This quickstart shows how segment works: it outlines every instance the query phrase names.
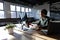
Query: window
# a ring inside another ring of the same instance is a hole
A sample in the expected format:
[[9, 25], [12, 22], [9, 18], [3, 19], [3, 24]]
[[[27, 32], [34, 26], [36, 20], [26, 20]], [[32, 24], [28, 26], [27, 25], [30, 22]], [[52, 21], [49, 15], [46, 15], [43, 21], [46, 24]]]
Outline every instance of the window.
[[5, 18], [4, 15], [3, 4], [4, 3], [0, 2], [0, 19]]
[[11, 13], [11, 18], [16, 18], [16, 10], [15, 5], [10, 5]]
[[11, 18], [16, 18], [16, 12], [11, 12]]
[[16, 11], [20, 11], [20, 6], [16, 6]]
[[25, 12], [28, 12], [28, 8], [24, 9], [27, 11]]
[[24, 12], [24, 7], [21, 7], [21, 12]]
[[21, 18], [20, 14], [22, 13], [18, 12], [17, 13], [17, 18]]
[[10, 7], [11, 11], [15, 11], [15, 5], [10, 5]]
[[0, 18], [4, 18], [4, 11], [0, 11]]
[[0, 10], [3, 10], [3, 3], [0, 2]]
[[17, 18], [24, 17], [25, 13], [26, 12], [29, 17], [31, 13], [32, 16], [31, 12], [31, 8], [26, 8], [14, 5], [10, 5], [11, 13], [11, 18]]
[[29, 7], [29, 12], [31, 12], [31, 9]]
[[25, 8], [25, 12], [27, 13], [27, 17], [31, 17], [29, 16], [32, 15], [31, 12], [31, 8]]

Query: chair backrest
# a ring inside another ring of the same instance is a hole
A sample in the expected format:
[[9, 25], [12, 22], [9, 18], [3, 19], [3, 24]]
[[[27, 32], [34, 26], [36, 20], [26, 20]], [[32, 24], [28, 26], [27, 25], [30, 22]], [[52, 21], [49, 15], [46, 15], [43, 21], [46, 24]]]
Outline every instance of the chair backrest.
[[60, 21], [51, 21], [48, 26], [48, 33], [46, 34], [52, 34], [57, 35], [55, 34], [60, 34]]

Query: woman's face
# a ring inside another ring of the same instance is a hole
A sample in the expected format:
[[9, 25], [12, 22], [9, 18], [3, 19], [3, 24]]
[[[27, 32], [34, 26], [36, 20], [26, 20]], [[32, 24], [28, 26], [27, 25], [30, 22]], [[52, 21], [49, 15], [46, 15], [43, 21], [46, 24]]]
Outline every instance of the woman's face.
[[45, 14], [41, 13], [41, 17], [45, 17]]

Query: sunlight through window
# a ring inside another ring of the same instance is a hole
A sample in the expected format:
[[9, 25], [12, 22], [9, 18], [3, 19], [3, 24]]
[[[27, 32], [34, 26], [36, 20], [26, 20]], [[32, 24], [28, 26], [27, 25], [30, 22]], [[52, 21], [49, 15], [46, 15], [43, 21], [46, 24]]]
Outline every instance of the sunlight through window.
[[16, 11], [20, 11], [20, 6], [16, 6]]
[[21, 7], [21, 11], [24, 12], [24, 7]]
[[0, 18], [4, 18], [4, 11], [0, 11]]
[[16, 12], [11, 12], [11, 18], [16, 18]]
[[31, 9], [29, 7], [29, 12], [31, 12]]
[[26, 8], [26, 12], [28, 12], [28, 8]]
[[10, 5], [10, 7], [11, 11], [15, 11], [15, 5]]
[[0, 10], [3, 10], [3, 3], [0, 2]]

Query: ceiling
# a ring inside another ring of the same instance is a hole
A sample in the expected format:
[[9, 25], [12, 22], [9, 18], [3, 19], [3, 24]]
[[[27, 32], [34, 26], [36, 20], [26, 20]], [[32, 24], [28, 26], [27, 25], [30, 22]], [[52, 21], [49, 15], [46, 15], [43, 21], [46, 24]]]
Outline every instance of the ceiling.
[[53, 1], [47, 0], [5, 0], [3, 1], [13, 2], [11, 3], [16, 3], [24, 5], [29, 6], [41, 5], [45, 3], [51, 3], [49, 4], [57, 2], [60, 0], [51, 0]]
[[33, 6], [37, 4], [40, 5], [45, 4], [43, 3], [48, 2], [48, 0], [5, 0], [3, 1], [8, 1], [9, 2], [21, 4], [29, 6]]
[[50, 0], [50, 4], [57, 3], [55, 2], [60, 2], [60, 0]]

